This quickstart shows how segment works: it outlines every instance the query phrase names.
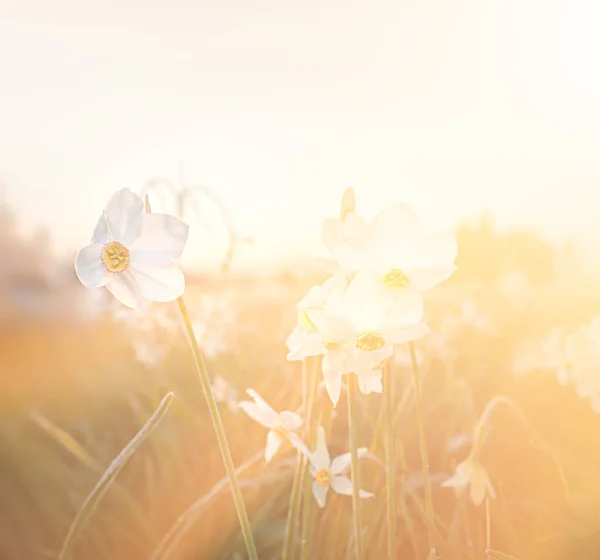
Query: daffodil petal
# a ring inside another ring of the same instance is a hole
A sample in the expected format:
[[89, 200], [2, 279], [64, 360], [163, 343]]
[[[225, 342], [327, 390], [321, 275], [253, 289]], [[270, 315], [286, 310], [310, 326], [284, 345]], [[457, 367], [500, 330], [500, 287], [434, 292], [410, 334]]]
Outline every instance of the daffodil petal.
[[323, 378], [326, 389], [334, 407], [336, 406], [341, 394], [342, 380], [345, 359], [344, 350], [340, 348], [328, 349], [325, 354], [322, 363], [322, 368]]
[[341, 343], [354, 341], [355, 330], [352, 324], [344, 318], [332, 314], [322, 310], [318, 310], [308, 309], [306, 312], [311, 322], [316, 326], [322, 337], [326, 342]]
[[468, 485], [473, 471], [471, 459], [467, 459], [461, 463], [457, 466], [455, 474], [444, 481], [441, 486], [444, 487], [465, 488]]
[[272, 458], [279, 449], [283, 441], [283, 439], [279, 436], [277, 432], [270, 430], [267, 435], [267, 441], [265, 451], [265, 458], [266, 462], [270, 462]]
[[371, 251], [378, 256], [396, 267], [402, 268], [414, 259], [426, 236], [424, 225], [418, 216], [407, 204], [400, 203], [378, 214], [371, 224], [370, 231]]
[[112, 239], [119, 242], [128, 247], [131, 242], [135, 240], [139, 233], [141, 228], [144, 208], [144, 203], [140, 196], [135, 193], [128, 188], [124, 188], [116, 192], [109, 201], [106, 207], [106, 212], [101, 215], [94, 231], [92, 241], [95, 243], [105, 243]]
[[134, 278], [128, 270], [115, 274], [106, 287], [112, 293], [114, 297], [127, 307], [134, 308], [139, 308], [144, 307], [150, 303], [150, 301], [142, 295]]
[[317, 444], [311, 456], [311, 464], [317, 471], [321, 469], [328, 469], [330, 465], [330, 458], [325, 437], [325, 432], [322, 426], [319, 426], [317, 433]]
[[303, 420], [297, 413], [290, 411], [281, 411], [280, 416], [281, 422], [284, 428], [290, 431], [295, 431], [301, 428], [303, 424]]
[[486, 490], [487, 474], [480, 463], [477, 462], [473, 464], [473, 468], [470, 480], [470, 495], [474, 505], [479, 506], [483, 501], [486, 494]]
[[457, 243], [455, 235], [450, 232], [440, 232], [429, 236], [422, 242], [418, 255], [414, 259], [413, 265], [416, 269], [437, 270], [447, 269], [453, 265], [457, 255]]
[[255, 401], [257, 405], [263, 413], [269, 420], [273, 427], [279, 427], [281, 424], [281, 420], [279, 415], [254, 389], [247, 389], [247, 394], [251, 396]]
[[276, 427], [276, 424], [272, 422], [272, 417], [264, 412], [257, 404], [249, 401], [243, 401], [238, 403], [238, 407], [248, 414], [251, 418], [260, 424], [268, 428]]
[[151, 301], [160, 302], [169, 302], [174, 300], [183, 295], [185, 288], [185, 278], [183, 272], [177, 265], [173, 264], [160, 268], [142, 266], [131, 263], [130, 270], [143, 297]]
[[318, 333], [307, 333], [299, 327], [296, 327], [285, 341], [289, 351], [287, 359], [291, 361], [298, 361], [311, 356], [324, 355], [325, 349], [321, 335]]
[[96, 243], [87, 246], [80, 250], [77, 254], [74, 261], [75, 271], [78, 278], [85, 287], [90, 288], [104, 286], [110, 281], [113, 275], [107, 271], [102, 262], [101, 258], [103, 245]]
[[143, 215], [141, 226], [138, 237], [134, 240], [130, 247], [132, 262], [148, 266], [163, 266], [171, 264], [174, 260], [180, 258], [188, 238], [189, 226], [177, 218], [166, 214], [159, 214], [152, 213]]
[[410, 327], [401, 328], [389, 334], [386, 340], [389, 344], [393, 345], [400, 344], [416, 340], [430, 333], [430, 329], [423, 323]]
[[429, 290], [450, 277], [457, 269], [454, 265], [436, 270], [414, 269], [410, 274], [411, 284], [416, 290], [423, 291]]
[[312, 487], [313, 495], [317, 503], [320, 508], [324, 508], [326, 504], [326, 499], [329, 488], [329, 485], [325, 486], [320, 484], [313, 480]]
[[[340, 475], [346, 473], [349, 469], [351, 465], [351, 453], [349, 452], [340, 455], [333, 459], [330, 469], [331, 474], [335, 476]], [[358, 458], [362, 459], [368, 455], [368, 448], [359, 448], [357, 451]]]
[[367, 395], [371, 393], [383, 393], [382, 379], [382, 375], [380, 371], [372, 375], [358, 375], [357, 378], [358, 385], [360, 390], [363, 394]]

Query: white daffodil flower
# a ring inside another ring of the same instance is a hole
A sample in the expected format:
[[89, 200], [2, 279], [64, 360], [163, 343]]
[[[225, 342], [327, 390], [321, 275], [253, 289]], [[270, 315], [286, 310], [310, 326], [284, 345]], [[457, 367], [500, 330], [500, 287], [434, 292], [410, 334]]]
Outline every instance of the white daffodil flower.
[[[326, 507], [326, 498], [330, 487], [339, 494], [352, 495], [352, 483], [350, 479], [343, 475], [347, 473], [351, 465], [351, 453], [346, 453], [338, 456], [331, 461], [325, 439], [325, 432], [322, 426], [318, 426], [317, 443], [314, 452], [309, 455], [310, 461], [309, 470], [313, 478], [312, 489], [315, 499], [320, 508]], [[365, 447], [358, 450], [359, 459], [364, 457], [369, 453]], [[360, 497], [365, 498], [374, 497], [372, 493], [360, 490]]]
[[335, 407], [340, 395], [342, 375], [346, 373], [356, 373], [365, 391], [376, 390], [380, 376], [376, 371], [386, 359], [392, 356], [394, 345], [414, 340], [428, 333], [429, 329], [422, 323], [423, 307], [422, 295], [415, 291], [406, 291], [395, 302], [394, 306], [390, 309], [387, 299], [381, 297], [381, 293], [377, 286], [378, 278], [369, 272], [361, 272], [354, 277], [344, 294], [333, 306], [326, 305], [323, 310], [307, 310], [308, 317], [321, 334], [325, 349], [322, 367], [325, 384]]
[[496, 499], [496, 494], [487, 472], [476, 455], [470, 454], [465, 461], [462, 462], [457, 466], [455, 474], [442, 483], [442, 487], [451, 487], [462, 490], [470, 485], [470, 496], [473, 504], [477, 506], [481, 504], [487, 495], [492, 499]]
[[247, 393], [253, 398], [255, 402], [245, 401], [238, 403], [238, 407], [245, 411], [249, 416], [263, 426], [269, 429], [265, 451], [265, 461], [269, 462], [281, 446], [285, 439], [289, 439], [293, 446], [307, 455], [308, 451], [297, 435], [293, 433], [301, 428], [303, 424], [302, 418], [296, 413], [289, 411], [285, 411], [278, 413], [252, 389], [248, 389]]
[[164, 214], [144, 213], [144, 202], [140, 196], [125, 187], [112, 196], [98, 221], [90, 244], [79, 251], [74, 262], [76, 274], [85, 287], [90, 288], [105, 286], [122, 304], [132, 308], [143, 307], [151, 301], [164, 302], [175, 300], [183, 294], [185, 287], [184, 274], [174, 261], [181, 256], [188, 237], [188, 225], [173, 216]]
[[346, 277], [338, 275], [330, 278], [320, 286], [313, 286], [302, 300], [297, 304], [298, 314], [297, 325], [287, 339], [286, 344], [289, 350], [287, 359], [293, 361], [301, 360], [311, 356], [323, 355], [325, 351], [321, 334], [309, 318], [307, 311], [323, 309], [327, 302], [341, 297], [348, 284]]
[[449, 277], [456, 269], [454, 262], [457, 252], [456, 240], [454, 234], [443, 232], [431, 235], [427, 233], [421, 220], [407, 204], [399, 204], [379, 213], [371, 224], [354, 213], [348, 214], [343, 221], [338, 219], [325, 219], [322, 230], [322, 238], [325, 245], [344, 270], [354, 273], [364, 270], [371, 270], [379, 276], [382, 285], [387, 291], [394, 292], [408, 288], [413, 288], [420, 291], [428, 290]]

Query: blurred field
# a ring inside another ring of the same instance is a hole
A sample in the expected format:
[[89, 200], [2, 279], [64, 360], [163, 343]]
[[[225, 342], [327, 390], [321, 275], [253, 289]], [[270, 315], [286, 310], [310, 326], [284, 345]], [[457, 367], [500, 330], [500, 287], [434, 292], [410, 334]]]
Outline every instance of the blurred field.
[[[177, 396], [165, 419], [122, 472], [83, 533], [76, 549], [75, 560], [142, 560], [149, 559], [171, 527], [191, 504], [209, 494], [195, 509], [195, 517], [183, 519], [168, 557], [172, 560], [243, 558], [243, 545], [228, 488], [207, 494], [225, 476], [201, 389], [174, 304], [156, 305], [143, 312], [128, 311], [110, 301], [108, 294], [93, 296], [80, 286], [68, 261], [50, 271], [37, 243], [16, 237], [6, 219], [0, 229], [3, 258], [0, 285], [2, 307], [0, 419], [0, 558], [8, 560], [53, 559], [79, 506], [111, 461], [149, 417], [169, 389]], [[542, 352], [538, 345], [556, 329], [575, 330], [600, 312], [598, 283], [574, 248], [551, 246], [530, 232], [499, 234], [488, 220], [479, 224], [457, 229], [459, 252], [457, 274], [427, 296], [426, 321], [434, 333], [417, 343], [424, 377], [424, 399], [436, 514], [448, 550], [440, 551], [444, 560], [485, 557], [485, 512], [440, 485], [469, 451], [473, 427], [486, 404], [497, 394], [512, 398], [538, 433], [534, 436], [509, 409], [498, 408], [482, 456], [498, 495], [491, 505], [492, 547], [524, 560], [600, 559], [600, 417], [571, 383], [561, 384], [557, 375], [559, 350]], [[278, 411], [300, 406], [300, 364], [286, 362], [285, 340], [296, 320], [295, 304], [313, 284], [327, 277], [317, 269], [282, 270], [280, 274], [229, 274], [188, 277], [187, 303], [195, 319], [211, 377], [221, 376], [233, 392], [224, 396], [221, 411], [236, 464], [260, 457], [241, 477], [261, 559], [279, 559], [295, 460], [293, 453], [280, 453], [267, 467], [262, 459], [266, 431], [234, 406], [252, 386]], [[397, 526], [403, 559], [423, 560], [427, 557], [417, 430], [408, 366], [401, 356], [394, 364], [397, 424], [398, 474], [403, 485]], [[317, 513], [311, 558], [344, 558], [351, 549], [351, 498], [332, 495], [326, 508]], [[376, 560], [385, 554], [385, 497], [383, 468], [372, 460], [362, 465], [362, 487], [377, 495], [364, 503], [367, 557]], [[376, 432], [382, 396], [360, 396], [364, 417], [360, 435], [360, 445], [370, 445]], [[348, 450], [344, 398], [333, 413], [331, 456]], [[382, 443], [375, 438], [370, 451], [383, 460]], [[331, 405], [324, 391], [319, 398], [319, 411]]]

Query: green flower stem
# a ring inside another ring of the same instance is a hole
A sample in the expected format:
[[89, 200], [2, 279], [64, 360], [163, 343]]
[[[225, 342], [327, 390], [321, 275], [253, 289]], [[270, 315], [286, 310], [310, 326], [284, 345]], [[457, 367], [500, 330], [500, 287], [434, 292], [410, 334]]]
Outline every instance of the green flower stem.
[[[303, 494], [302, 521], [301, 552], [301, 560], [307, 560], [310, 555], [310, 542], [314, 508], [314, 501], [312, 495], [312, 481], [308, 467], [308, 459], [304, 457], [303, 466]], [[310, 449], [315, 449], [317, 428], [315, 409], [319, 379], [320, 368], [316, 366], [318, 358], [312, 358], [314, 365], [311, 369], [309, 385], [309, 392], [307, 402], [306, 420], [308, 433], [307, 442]]]
[[384, 406], [385, 427], [386, 425], [385, 440], [386, 480], [386, 509], [387, 531], [387, 554], [388, 560], [395, 560], [396, 556], [396, 518], [395, 491], [394, 438], [394, 433], [392, 412], [393, 394], [393, 385], [391, 377], [389, 364], [385, 364], [383, 368]]
[[[282, 556], [282, 560], [289, 560], [293, 558], [294, 552], [295, 542], [299, 519], [302, 493], [301, 491], [304, 472], [304, 458], [301, 452], [298, 452], [297, 461], [288, 511]], [[306, 418], [307, 413], [309, 374], [309, 358], [304, 358], [302, 366], [302, 388], [303, 412]]]
[[83, 503], [70, 527], [66, 538], [58, 556], [58, 560], [68, 560], [72, 555], [73, 548], [77, 539], [96, 509], [98, 505], [124, 466], [139, 447], [159, 424], [169, 408], [174, 396], [170, 391], [165, 396], [156, 410], [135, 436], [112, 462], [99, 481]]
[[199, 378], [204, 391], [208, 407], [229, 482], [248, 555], [250, 560], [258, 560], [258, 555], [254, 542], [251, 528], [230, 450], [216, 401], [213, 394], [210, 381], [193, 329], [184, 299], [180, 297], [177, 302], [190, 343]]
[[360, 498], [360, 481], [359, 468], [358, 445], [358, 420], [356, 407], [357, 403], [358, 382], [355, 374], [349, 375], [348, 398], [348, 412], [351, 460], [352, 488], [353, 520], [354, 525], [355, 547], [356, 560], [364, 560], [365, 556], [362, 529], [361, 509]]
[[426, 436], [422, 406], [422, 398], [419, 371], [414, 345], [412, 342], [408, 342], [413, 372], [419, 436], [423, 475], [424, 479], [425, 501], [425, 512], [428, 519], [428, 537], [430, 550], [435, 549], [435, 540], [432, 528], [434, 527], [434, 515], [428, 455]]

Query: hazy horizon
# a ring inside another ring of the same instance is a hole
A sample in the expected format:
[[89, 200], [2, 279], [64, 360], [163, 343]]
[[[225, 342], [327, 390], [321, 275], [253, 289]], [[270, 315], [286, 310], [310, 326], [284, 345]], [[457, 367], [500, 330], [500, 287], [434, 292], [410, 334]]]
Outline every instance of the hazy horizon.
[[[0, 180], [7, 186], [6, 197], [24, 223], [48, 226], [58, 251], [66, 255], [86, 244], [100, 210], [113, 192], [124, 186], [136, 189], [154, 175], [176, 180], [180, 161], [185, 163], [188, 182], [206, 184], [222, 195], [241, 234], [254, 237], [255, 245], [243, 249], [235, 261], [240, 264], [320, 253], [318, 230], [323, 217], [336, 215], [341, 194], [349, 185], [356, 189], [360, 212], [371, 218], [378, 209], [404, 200], [413, 206], [432, 230], [451, 228], [459, 220], [490, 212], [500, 227], [527, 226], [555, 240], [573, 238], [590, 248], [600, 236], [599, 206], [600, 84], [594, 53], [600, 52], [600, 38], [595, 31], [600, 8], [592, 2], [486, 2], [475, 0], [414, 4], [378, 1], [367, 6], [333, 1], [296, 4], [268, 2], [176, 3], [166, 16], [160, 7], [133, 0], [87, 7], [63, 0], [48, 5], [33, 0], [0, 9], [0, 63], [3, 69], [0, 148]], [[184, 259], [189, 263], [217, 262], [227, 239], [195, 232]]]

